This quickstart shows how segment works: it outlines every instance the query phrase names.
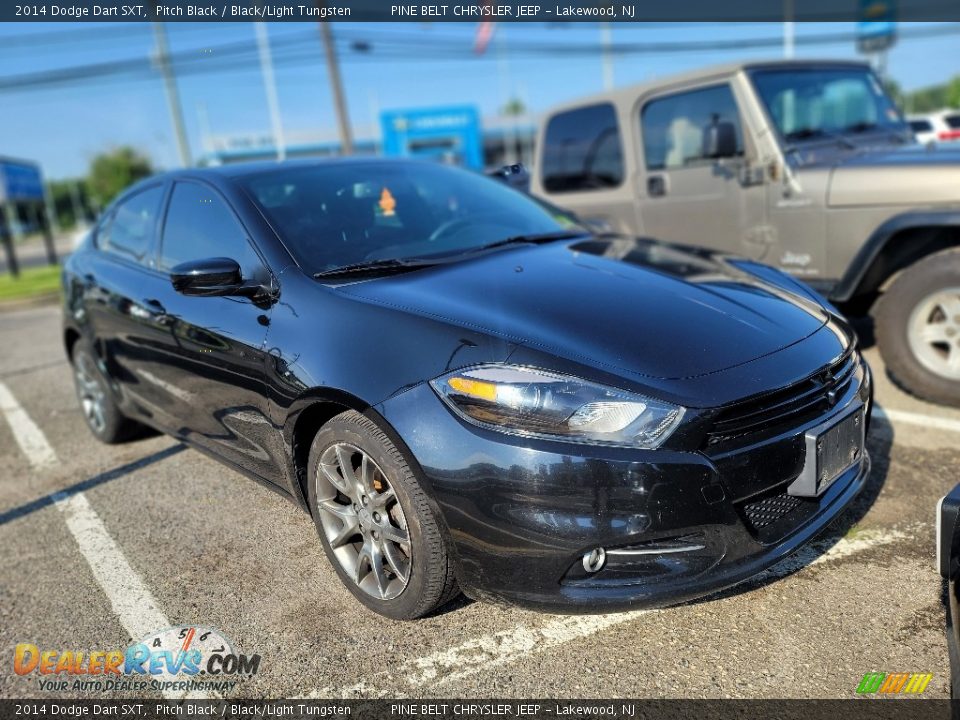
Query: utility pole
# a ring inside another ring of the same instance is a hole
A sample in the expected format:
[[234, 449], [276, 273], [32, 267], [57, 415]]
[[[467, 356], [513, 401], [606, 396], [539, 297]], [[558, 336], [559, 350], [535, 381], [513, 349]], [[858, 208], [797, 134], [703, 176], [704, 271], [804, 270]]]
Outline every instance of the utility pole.
[[254, 22], [260, 62], [270, 118], [274, 143], [278, 162], [286, 159], [285, 143], [273, 69], [267, 26], [262, 22]]
[[603, 87], [604, 91], [609, 91], [613, 89], [614, 85], [614, 73], [613, 60], [611, 51], [612, 39], [612, 28], [611, 23], [607, 22], [600, 23], [601, 33], [602, 54], [603, 76]]
[[347, 109], [344, 97], [336, 52], [329, 24], [325, 21], [319, 22], [321, 38], [324, 46], [326, 61], [338, 125], [341, 144], [341, 154], [350, 156], [353, 152], [353, 144]]
[[783, 34], [783, 50], [785, 59], [793, 59], [795, 51], [795, 24], [793, 20], [794, 10], [793, 4], [794, 0], [783, 0], [784, 13]]
[[163, 22], [153, 22], [156, 47], [156, 53], [155, 60], [164, 78], [165, 88], [172, 123], [174, 128], [180, 162], [183, 167], [190, 167], [192, 163], [183, 119], [183, 115], [176, 83], [172, 67], [170, 63], [166, 34]]

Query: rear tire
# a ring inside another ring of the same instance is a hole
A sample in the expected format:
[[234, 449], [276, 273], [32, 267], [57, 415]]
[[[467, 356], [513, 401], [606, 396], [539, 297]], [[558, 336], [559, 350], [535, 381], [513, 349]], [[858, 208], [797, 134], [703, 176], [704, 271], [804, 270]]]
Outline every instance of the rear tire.
[[936, 403], [960, 407], [960, 248], [952, 248], [926, 257], [901, 272], [881, 298], [876, 316], [877, 343], [891, 378], [901, 387], [915, 396]]
[[76, 393], [86, 425], [97, 439], [106, 444], [115, 444], [131, 438], [143, 430], [143, 426], [129, 419], [121, 412], [114, 399], [112, 391], [93, 350], [87, 342], [81, 339], [75, 343], [71, 355]]
[[312, 442], [308, 462], [308, 498], [316, 526], [327, 557], [343, 583], [357, 599], [374, 612], [393, 619], [410, 620], [424, 616], [446, 603], [458, 594], [451, 558], [443, 534], [425, 493], [401, 453], [383, 431], [367, 417], [355, 411], [348, 411], [333, 418], [322, 427]]

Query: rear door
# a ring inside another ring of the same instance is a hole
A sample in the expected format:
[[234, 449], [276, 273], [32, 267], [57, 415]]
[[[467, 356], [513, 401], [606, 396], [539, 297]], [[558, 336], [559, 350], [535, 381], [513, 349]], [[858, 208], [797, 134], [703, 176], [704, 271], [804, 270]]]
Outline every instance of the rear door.
[[153, 262], [157, 227], [166, 187], [161, 181], [138, 189], [118, 201], [100, 222], [93, 239], [98, 252], [92, 253], [85, 278], [84, 305], [95, 340], [95, 352], [106, 367], [110, 377], [116, 381], [121, 407], [131, 416], [143, 415], [154, 421], [152, 407], [160, 400], [154, 388], [141, 382], [140, 370], [144, 363], [150, 363], [153, 352], [153, 337], [161, 320], [153, 308], [144, 304], [142, 290], [157, 275]]
[[[743, 125], [735, 96], [728, 81], [651, 97], [641, 104], [639, 115], [642, 160], [637, 189], [643, 233], [661, 240], [706, 247], [756, 259], [769, 259], [772, 236], [765, 224], [766, 199], [762, 183], [751, 183], [745, 176], [745, 156]], [[731, 158], [719, 159], [705, 156], [704, 131], [715, 123], [732, 123], [736, 132], [737, 154]]]
[[160, 233], [156, 264], [157, 272], [141, 290], [143, 304], [162, 316], [163, 321], [153, 323], [152, 354], [139, 370], [143, 384], [152, 386], [152, 396], [162, 399], [155, 408], [173, 432], [274, 483], [280, 470], [279, 434], [268, 420], [264, 360], [272, 306], [241, 297], [194, 297], [178, 294], [172, 287], [169, 270], [184, 262], [224, 256], [239, 262], [245, 280], [267, 282], [271, 273], [251, 241], [250, 235], [223, 196], [215, 188], [197, 180], [177, 180], [172, 187]]
[[599, 229], [635, 234], [637, 229], [634, 200], [627, 177], [622, 134], [614, 105], [609, 101], [558, 112], [547, 121], [543, 133], [540, 165], [534, 185], [534, 190], [560, 207], [573, 211], [580, 219]]

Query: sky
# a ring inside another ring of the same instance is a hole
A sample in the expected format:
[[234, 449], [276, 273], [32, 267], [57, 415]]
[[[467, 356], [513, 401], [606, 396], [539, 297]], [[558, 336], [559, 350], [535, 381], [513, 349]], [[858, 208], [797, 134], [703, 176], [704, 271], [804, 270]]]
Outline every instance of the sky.
[[[177, 167], [177, 151], [161, 75], [146, 63], [155, 55], [152, 24], [0, 23], [0, 154], [39, 161], [48, 180], [85, 175], [92, 156], [113, 146], [132, 145], [149, 156], [157, 168]], [[473, 103], [483, 115], [495, 115], [510, 97], [520, 98], [534, 114], [554, 104], [603, 90], [600, 25], [571, 23], [541, 25], [500, 23], [488, 51], [479, 57], [472, 51], [475, 23], [334, 23], [350, 120], [355, 126], [374, 125], [381, 110]], [[265, 90], [254, 43], [254, 26], [247, 23], [166, 23], [171, 54], [186, 60], [177, 80], [192, 156], [201, 157], [203, 133], [264, 135], [271, 132]], [[711, 64], [733, 60], [783, 57], [781, 45], [749, 49], [750, 39], [783, 37], [782, 24], [693, 23], [664, 25], [612, 24], [613, 47], [643, 48], [646, 43], [736, 41], [736, 49], [668, 52], [623, 52], [613, 58], [614, 85], [621, 86]], [[317, 25], [310, 23], [268, 23], [283, 127], [288, 135], [335, 129], [336, 123]], [[956, 35], [900, 39], [888, 54], [887, 73], [906, 90], [930, 86], [960, 75], [960, 25]], [[852, 23], [797, 23], [796, 58], [858, 58], [852, 40], [807, 46], [804, 39], [856, 30]], [[100, 63], [117, 64], [124, 73], [96, 78], [80, 76], [58, 85], [10, 87], [9, 79]]]

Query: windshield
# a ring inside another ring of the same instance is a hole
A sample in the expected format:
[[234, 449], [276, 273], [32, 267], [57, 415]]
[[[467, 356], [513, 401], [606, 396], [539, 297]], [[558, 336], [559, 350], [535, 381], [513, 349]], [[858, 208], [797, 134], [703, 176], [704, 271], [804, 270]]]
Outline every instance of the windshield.
[[884, 91], [875, 75], [867, 68], [827, 68], [759, 70], [751, 74], [756, 90], [783, 139], [789, 143], [834, 137], [840, 134], [862, 132], [875, 129], [904, 131], [904, 122], [897, 108]]
[[424, 163], [369, 161], [286, 167], [239, 179], [304, 270], [314, 273], [356, 264], [434, 256], [454, 255], [517, 236], [534, 236], [579, 229], [570, 216], [543, 205], [499, 181], [447, 166]]

